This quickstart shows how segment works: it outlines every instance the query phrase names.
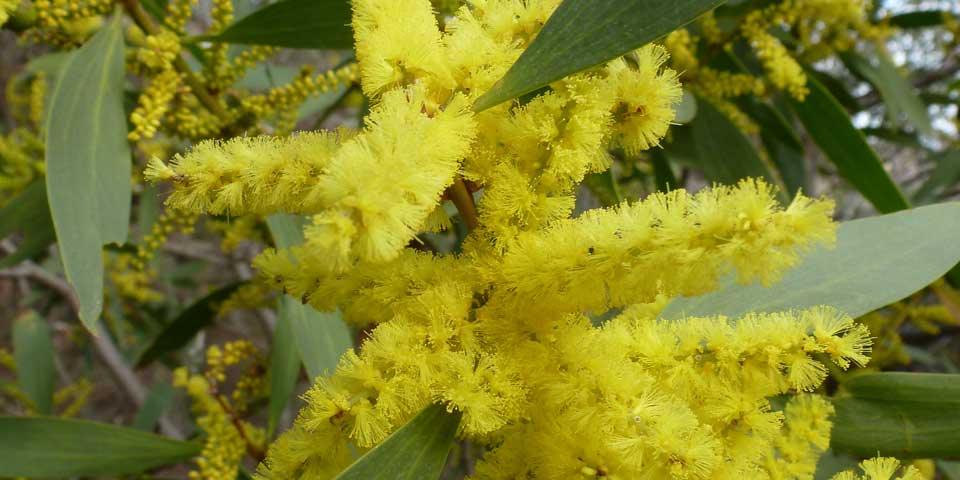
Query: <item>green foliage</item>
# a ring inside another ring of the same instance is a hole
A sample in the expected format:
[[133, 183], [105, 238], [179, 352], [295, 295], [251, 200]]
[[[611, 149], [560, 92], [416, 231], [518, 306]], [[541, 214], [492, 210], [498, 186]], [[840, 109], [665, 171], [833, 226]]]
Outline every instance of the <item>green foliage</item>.
[[221, 33], [214, 35], [199, 37], [198, 40], [203, 40], [242, 44], [266, 45], [280, 47], [308, 49], [345, 49], [353, 46], [353, 33], [350, 27], [350, 3], [346, 0], [282, 0], [263, 7], [238, 20]]
[[448, 413], [443, 405], [432, 404], [426, 408], [409, 422], [389, 436], [385, 441], [368, 452], [340, 474], [336, 480], [409, 480], [439, 478], [445, 462], [453, 443], [461, 418], [461, 412]]
[[13, 335], [14, 353], [17, 365], [17, 374], [19, 383], [23, 391], [32, 402], [38, 414], [43, 415], [50, 415], [53, 409], [53, 398], [56, 373], [54, 363], [54, 350], [49, 328], [44, 319], [34, 312], [30, 311], [20, 315], [14, 322], [13, 329]]
[[36, 181], [25, 189], [7, 205], [0, 209], [0, 238], [8, 237], [13, 232], [20, 231], [24, 237], [20, 244], [15, 252], [0, 259], [0, 268], [15, 265], [23, 260], [38, 257], [55, 239], [55, 233], [48, 206], [46, 188], [42, 181]]
[[130, 474], [142, 472], [151, 468], [179, 462], [197, 454], [200, 448], [197, 444], [173, 440], [137, 430], [97, 422], [51, 418], [0, 417], [0, 475], [7, 477], [33, 477], [44, 478]]
[[127, 127], [123, 104], [124, 71], [122, 15], [115, 15], [109, 25], [98, 33], [65, 62], [51, 100], [51, 111], [46, 128], [47, 191], [54, 225], [67, 279], [75, 289], [80, 307], [79, 316], [85, 327], [97, 334], [97, 322], [103, 306], [103, 273], [102, 246], [108, 243], [125, 243], [127, 235], [131, 199], [131, 159], [126, 137]]
[[860, 132], [854, 128], [848, 115], [822, 84], [812, 78], [808, 78], [809, 96], [802, 102], [791, 100], [792, 107], [807, 131], [826, 156], [837, 168], [839, 174], [860, 191], [880, 212], [887, 213], [910, 207], [899, 188], [886, 171], [873, 149], [869, 146]]
[[960, 436], [960, 375], [895, 372], [857, 375], [843, 385], [848, 394], [835, 398], [836, 415], [831, 442], [832, 449], [866, 456], [882, 455], [903, 458], [956, 457]]
[[599, 64], [628, 52], [656, 39], [693, 20], [699, 15], [720, 4], [723, 0], [679, 0], [668, 2], [653, 0], [624, 0], [613, 2], [598, 2], [587, 0], [564, 0], [532, 43], [494, 88], [477, 100], [474, 108], [479, 111], [538, 89], [565, 76]]

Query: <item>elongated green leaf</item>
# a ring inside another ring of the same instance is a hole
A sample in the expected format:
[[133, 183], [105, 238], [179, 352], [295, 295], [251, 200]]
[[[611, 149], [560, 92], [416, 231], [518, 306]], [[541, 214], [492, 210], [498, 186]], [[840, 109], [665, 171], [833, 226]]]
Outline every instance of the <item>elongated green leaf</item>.
[[956, 185], [960, 180], [960, 150], [948, 150], [934, 156], [931, 160], [935, 165], [934, 169], [930, 172], [928, 179], [913, 195], [914, 201], [921, 203], [925, 203], [933, 201], [945, 192], [949, 188]]
[[338, 476], [336, 480], [430, 480], [439, 478], [452, 445], [461, 417], [461, 412], [448, 413], [443, 405], [435, 404], [429, 406], [405, 425], [389, 436], [385, 441], [368, 452]]
[[701, 14], [720, 4], [724, 0], [629, 0], [607, 1], [585, 0], [564, 0], [557, 9], [531, 44], [504, 76], [492, 89], [477, 100], [475, 110], [480, 111], [537, 89], [566, 76], [613, 59], [660, 37], [693, 20]]
[[[342, 354], [353, 345], [349, 330], [340, 316], [340, 312], [320, 312], [288, 296], [283, 296], [283, 314], [289, 318], [301, 360], [312, 379], [334, 370]], [[292, 215], [276, 214], [267, 218], [268, 226], [278, 248], [288, 248], [303, 242], [302, 217]]]
[[275, 432], [281, 416], [293, 393], [300, 370], [300, 359], [287, 304], [293, 300], [287, 296], [280, 299], [279, 310], [270, 356], [270, 368], [269, 372], [270, 384], [270, 391], [268, 425], [268, 436]]
[[16, 197], [0, 210], [0, 239], [5, 237], [16, 231], [21, 231], [24, 237], [15, 252], [0, 259], [0, 268], [13, 265], [25, 259], [33, 257], [43, 252], [55, 239], [54, 227], [50, 216], [45, 185], [42, 180], [37, 180], [26, 188]]
[[116, 15], [114, 19], [66, 61], [52, 96], [51, 109], [47, 119], [46, 158], [46, 181], [50, 208], [67, 279], [76, 291], [80, 304], [79, 319], [94, 334], [103, 303], [103, 269], [101, 249], [105, 243], [122, 243], [126, 240], [131, 200], [131, 156], [126, 138], [127, 128], [123, 106], [124, 62], [123, 28], [120, 15]]
[[177, 350], [185, 345], [199, 332], [213, 323], [220, 303], [236, 291], [245, 282], [237, 282], [222, 287], [210, 293], [192, 304], [175, 317], [153, 340], [140, 356], [137, 362], [137, 366], [143, 366], [170, 352]]
[[13, 328], [13, 339], [15, 360], [17, 365], [17, 377], [22, 390], [33, 403], [37, 412], [42, 415], [49, 415], [53, 408], [53, 396], [55, 383], [54, 350], [50, 330], [44, 319], [39, 316], [33, 311], [24, 313], [15, 320]]
[[818, 305], [829, 305], [856, 317], [904, 298], [929, 284], [944, 274], [960, 260], [960, 203], [954, 202], [916, 208], [903, 212], [842, 223], [838, 229], [836, 249], [818, 249], [803, 259], [801, 264], [786, 273], [782, 281], [766, 288], [758, 284], [743, 286], [730, 282], [719, 291], [696, 297], [673, 300], [662, 313], [661, 318], [675, 319], [685, 316], [725, 315], [734, 318], [750, 312], [765, 312], [806, 308]]
[[137, 430], [152, 431], [165, 410], [169, 407], [174, 394], [174, 390], [170, 383], [159, 382], [155, 384], [151, 389], [146, 399], [138, 411], [132, 425]]
[[253, 44], [292, 48], [323, 49], [345, 49], [353, 47], [353, 33], [351, 27], [351, 8], [348, 0], [283, 0], [264, 7], [237, 21], [218, 35], [200, 37], [205, 40], [243, 44]]
[[903, 28], [920, 28], [938, 26], [943, 24], [946, 16], [952, 14], [938, 10], [928, 10], [926, 11], [916, 11], [895, 15], [890, 17], [889, 21], [892, 26]]
[[904, 458], [956, 457], [960, 454], [960, 375], [895, 372], [885, 372], [854, 377], [843, 385], [849, 394], [835, 399], [836, 413], [831, 440], [831, 448], [864, 456], [893, 456]]
[[899, 188], [884, 169], [880, 160], [861, 134], [851, 123], [849, 116], [823, 85], [812, 77], [808, 77], [808, 87], [810, 92], [802, 103], [791, 98], [791, 105], [808, 132], [829, 160], [835, 164], [840, 174], [881, 212], [886, 213], [908, 208], [908, 204]]
[[753, 146], [743, 133], [729, 119], [706, 100], [699, 99], [699, 111], [691, 126], [699, 164], [703, 169], [705, 177], [711, 181], [734, 186], [739, 180], [750, 177], [765, 179], [768, 183], [777, 184], [776, 180]]
[[895, 125], [902, 113], [918, 131], [930, 135], [933, 131], [929, 115], [926, 107], [919, 97], [915, 88], [899, 71], [886, 54], [880, 50], [876, 52], [877, 63], [873, 64], [868, 59], [853, 51], [845, 53], [842, 57], [847, 66], [860, 75], [877, 89], [884, 101], [889, 119]]
[[67, 419], [36, 417], [0, 417], [0, 476], [41, 478], [116, 475], [138, 473], [155, 467], [176, 463], [198, 454], [201, 447], [197, 444], [178, 441], [137, 430], [104, 423]]

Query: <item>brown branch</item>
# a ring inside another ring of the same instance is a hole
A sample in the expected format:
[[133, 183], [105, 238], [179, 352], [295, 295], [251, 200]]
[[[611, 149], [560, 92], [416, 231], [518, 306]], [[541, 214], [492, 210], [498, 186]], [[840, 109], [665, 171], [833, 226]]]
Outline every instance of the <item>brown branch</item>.
[[476, 208], [472, 195], [461, 177], [457, 175], [453, 184], [447, 190], [447, 194], [454, 204], [469, 231], [476, 229], [479, 224]]

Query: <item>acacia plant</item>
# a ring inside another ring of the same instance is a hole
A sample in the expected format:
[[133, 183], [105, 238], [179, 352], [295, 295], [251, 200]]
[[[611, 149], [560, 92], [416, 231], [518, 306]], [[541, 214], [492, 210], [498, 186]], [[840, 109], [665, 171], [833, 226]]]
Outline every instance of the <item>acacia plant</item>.
[[958, 366], [960, 228], [957, 110], [959, 12], [915, 2], [852, 0], [442, 0], [282, 0], [257, 7], [244, 0], [0, 0], [3, 49], [24, 60], [6, 75], [6, 125], [0, 144], [1, 294], [12, 348], [0, 352], [0, 477], [61, 478], [136, 475], [214, 480], [357, 479], [916, 479], [957, 478], [960, 446], [960, 379]]

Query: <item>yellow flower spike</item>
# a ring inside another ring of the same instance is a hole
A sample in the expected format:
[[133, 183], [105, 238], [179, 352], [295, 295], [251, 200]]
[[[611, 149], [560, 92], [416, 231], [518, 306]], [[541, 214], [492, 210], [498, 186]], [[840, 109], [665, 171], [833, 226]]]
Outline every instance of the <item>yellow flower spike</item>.
[[429, 0], [398, 0], [387, 2], [376, 0], [358, 0], [353, 3], [353, 18], [352, 25], [355, 33], [356, 49], [364, 93], [375, 98], [389, 89], [409, 83], [415, 78], [444, 89], [454, 88], [454, 81], [450, 71], [450, 67], [443, 54], [441, 35]]
[[900, 475], [895, 477], [898, 469], [901, 465], [898, 459], [886, 457], [876, 457], [876, 458], [865, 460], [859, 464], [859, 468], [863, 471], [864, 475], [860, 476], [855, 473], [855, 471], [849, 470], [835, 475], [831, 480], [923, 480], [923, 476], [919, 470], [913, 466], [906, 466], [901, 470]]
[[135, 128], [128, 135], [128, 139], [132, 141], [139, 141], [148, 140], [154, 136], [169, 108], [169, 104], [174, 97], [180, 82], [180, 76], [178, 72], [171, 68], [159, 74], [151, 79], [147, 87], [141, 94], [138, 100], [138, 105], [131, 115], [130, 119]]
[[612, 61], [607, 67], [611, 83], [616, 90], [618, 101], [616, 113], [615, 144], [623, 146], [628, 154], [634, 155], [641, 151], [659, 145], [659, 140], [665, 135], [670, 124], [675, 117], [675, 106], [680, 100], [682, 93], [677, 73], [671, 69], [663, 67], [669, 56], [663, 47], [652, 45], [641, 48], [635, 52], [637, 69], [629, 68], [624, 60]]

